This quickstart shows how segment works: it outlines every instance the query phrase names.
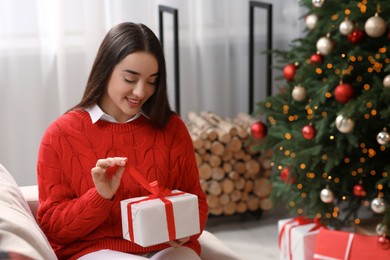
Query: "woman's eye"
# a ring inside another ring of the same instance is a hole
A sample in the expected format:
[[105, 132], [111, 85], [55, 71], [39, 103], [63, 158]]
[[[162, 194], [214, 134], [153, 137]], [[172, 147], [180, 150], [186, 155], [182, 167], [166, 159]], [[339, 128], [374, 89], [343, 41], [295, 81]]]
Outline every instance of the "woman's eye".
[[124, 77], [124, 81], [130, 83], [135, 83], [136, 81], [137, 80], [133, 80], [125, 78]]
[[157, 85], [157, 81], [152, 81], [154, 82], [146, 82], [149, 84], [155, 86]]

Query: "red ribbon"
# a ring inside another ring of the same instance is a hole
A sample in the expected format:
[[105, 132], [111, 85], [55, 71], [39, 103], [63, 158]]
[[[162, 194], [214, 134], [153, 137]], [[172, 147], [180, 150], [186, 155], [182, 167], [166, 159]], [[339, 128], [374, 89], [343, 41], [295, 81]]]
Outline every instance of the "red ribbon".
[[165, 196], [175, 196], [184, 194], [184, 192], [177, 192], [173, 193], [171, 190], [164, 188], [159, 188], [157, 180], [150, 183], [133, 167], [129, 166], [130, 175], [134, 178], [145, 188], [152, 194], [145, 198], [137, 201], [131, 202], [127, 205], [128, 214], [129, 232], [130, 237], [131, 241], [134, 241], [134, 236], [132, 218], [132, 205], [138, 203], [149, 200], [156, 199], [161, 199], [165, 206], [167, 224], [168, 230], [169, 240], [176, 240], [176, 231], [175, 227], [174, 218], [173, 205], [171, 201], [165, 198]]
[[281, 229], [280, 234], [279, 232], [279, 237], [278, 241], [280, 250], [281, 248], [282, 239], [285, 229], [285, 227], [289, 224], [296, 222], [296, 224], [290, 227], [288, 235], [289, 241], [288, 248], [289, 252], [289, 256], [290, 260], [292, 259], [291, 237], [291, 232], [293, 228], [298, 226], [303, 225], [314, 223], [317, 224], [308, 231], [311, 232], [319, 229], [322, 225], [319, 219], [319, 218], [310, 219], [303, 216], [299, 216], [297, 217], [292, 219], [285, 223]]

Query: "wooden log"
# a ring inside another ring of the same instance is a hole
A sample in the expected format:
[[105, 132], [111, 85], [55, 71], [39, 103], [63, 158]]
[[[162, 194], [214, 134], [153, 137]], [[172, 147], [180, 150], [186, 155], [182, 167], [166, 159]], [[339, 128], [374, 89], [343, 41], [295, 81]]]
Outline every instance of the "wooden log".
[[208, 189], [208, 182], [206, 180], [200, 179], [200, 184], [203, 191], [204, 192], [206, 193]]
[[233, 153], [230, 151], [225, 149], [224, 153], [223, 153], [222, 157], [221, 157], [224, 162], [231, 160], [233, 157]]
[[217, 138], [217, 134], [212, 125], [211, 125], [205, 120], [201, 117], [197, 115], [197, 114], [193, 112], [189, 112], [187, 116], [191, 123], [201, 130], [203, 133], [203, 139], [215, 140]]
[[193, 143], [194, 149], [200, 149], [203, 145], [203, 140], [196, 135], [190, 131], [189, 130], [190, 136], [191, 138]]
[[223, 162], [223, 165], [222, 166], [224, 171], [227, 173], [231, 172], [233, 170], [233, 166], [229, 163], [227, 162]]
[[253, 159], [250, 160], [245, 163], [246, 167], [246, 171], [250, 173], [251, 174], [258, 174], [260, 171], [260, 163], [257, 161]]
[[246, 153], [245, 155], [245, 152], [243, 150], [239, 150], [235, 152], [233, 152], [233, 158], [237, 160], [242, 160], [244, 161]]
[[236, 162], [234, 166], [234, 170], [238, 173], [241, 174], [245, 173], [246, 169], [246, 166], [244, 162], [240, 161], [239, 161], [237, 162]]
[[224, 154], [225, 148], [225, 147], [221, 142], [217, 141], [213, 141], [211, 144], [210, 149], [211, 153], [218, 156], [222, 156]]
[[218, 196], [222, 193], [222, 189], [221, 185], [218, 181], [212, 180], [209, 181], [208, 193], [214, 195]]
[[213, 154], [210, 154], [209, 160], [208, 161], [211, 167], [219, 167], [221, 165], [222, 161], [221, 157]]
[[272, 160], [268, 158], [265, 158], [261, 157], [260, 160], [260, 162], [262, 169], [268, 170], [272, 168]]
[[237, 136], [233, 136], [235, 137], [232, 137], [229, 143], [227, 144], [226, 149], [230, 150], [234, 153], [240, 151], [242, 147], [242, 142]]
[[210, 208], [214, 208], [220, 205], [219, 202], [219, 196], [208, 194], [206, 198], [207, 203], [209, 207]]
[[212, 174], [212, 170], [211, 166], [207, 163], [203, 163], [198, 167], [199, 177], [200, 179], [207, 180], [211, 178]]
[[228, 173], [228, 177], [232, 180], [236, 180], [240, 178], [240, 174], [235, 171], [231, 171]]
[[238, 202], [237, 205], [236, 212], [242, 214], [240, 213], [244, 213], [247, 212], [248, 208], [247, 203], [246, 203], [242, 201]]
[[256, 180], [255, 180], [253, 193], [257, 195], [259, 198], [263, 198], [267, 197], [271, 194], [272, 190], [272, 184], [269, 179], [265, 178], [260, 178]]
[[231, 197], [227, 194], [221, 194], [219, 197], [219, 204], [223, 206], [227, 204], [231, 201], [230, 198]]
[[273, 204], [271, 200], [269, 199], [271, 198], [264, 198], [260, 200], [260, 208], [265, 211], [268, 211], [272, 209], [273, 208]]
[[244, 186], [243, 191], [244, 191], [248, 193], [252, 192], [254, 188], [254, 182], [253, 180], [249, 180], [247, 179]]
[[209, 213], [212, 215], [219, 216], [223, 214], [223, 209], [221, 205], [217, 205], [217, 206], [210, 208], [209, 209]]
[[245, 178], [241, 177], [239, 177], [236, 181], [235, 179], [234, 185], [235, 183], [235, 188], [238, 190], [243, 190], [243, 189], [245, 185]]
[[272, 174], [272, 170], [264, 170], [266, 171], [262, 171], [262, 176], [265, 178], [270, 178]]
[[232, 193], [235, 189], [235, 187], [234, 183], [231, 179], [225, 178], [224, 178], [221, 183], [222, 183], [222, 190], [224, 194], [228, 194]]
[[249, 195], [248, 201], [247, 202], [248, 210], [253, 211], [255, 211], [259, 209], [260, 205], [260, 199], [257, 197], [253, 195]]
[[223, 130], [233, 136], [237, 135], [237, 130], [235, 126], [214, 113], [210, 112], [205, 112], [205, 111], [200, 113], [203, 118], [211, 124]]
[[224, 179], [225, 178], [225, 174], [226, 174], [224, 170], [220, 167], [212, 167], [211, 172], [211, 176], [212, 174], [211, 178], [214, 180], [219, 181]]
[[237, 201], [241, 200], [242, 196], [242, 192], [236, 189], [235, 189], [231, 192], [230, 196], [231, 200], [235, 202], [239, 202]]
[[237, 204], [235, 202], [229, 201], [227, 204], [222, 206], [223, 210], [223, 214], [229, 216], [229, 215], [233, 215], [236, 211], [237, 207]]

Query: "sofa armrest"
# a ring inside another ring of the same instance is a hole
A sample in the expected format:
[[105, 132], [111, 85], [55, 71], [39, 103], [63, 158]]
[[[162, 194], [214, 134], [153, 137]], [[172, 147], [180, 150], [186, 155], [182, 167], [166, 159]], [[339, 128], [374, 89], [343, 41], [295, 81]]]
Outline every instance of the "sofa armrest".
[[39, 205], [38, 190], [38, 186], [36, 185], [33, 185], [29, 186], [21, 186], [20, 189], [21, 191], [23, 196], [28, 204], [29, 207], [34, 217], [36, 218], [38, 206]]

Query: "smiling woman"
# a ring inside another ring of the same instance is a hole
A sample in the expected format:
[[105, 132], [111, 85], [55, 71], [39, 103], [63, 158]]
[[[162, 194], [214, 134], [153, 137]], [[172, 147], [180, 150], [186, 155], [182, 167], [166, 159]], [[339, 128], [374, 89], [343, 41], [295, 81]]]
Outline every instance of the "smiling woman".
[[[171, 110], [167, 95], [165, 60], [161, 45], [152, 31], [144, 25], [126, 22], [114, 26], [108, 31], [101, 44], [91, 71], [83, 97], [79, 103], [54, 121], [44, 133], [39, 150], [37, 167], [38, 173], [39, 204], [37, 219], [56, 253], [59, 259], [121, 259], [125, 256], [131, 259], [141, 259], [140, 254], [152, 259], [194, 259], [198, 259], [201, 251], [198, 239], [204, 228], [208, 213], [208, 207], [205, 194], [201, 188], [192, 140], [183, 121]], [[167, 242], [145, 247], [124, 239], [122, 230], [120, 204], [125, 199], [150, 195], [148, 191], [136, 182], [143, 178], [148, 183], [155, 183], [160, 190], [178, 190], [195, 195], [196, 211], [194, 218], [199, 219], [200, 233], [182, 237], [174, 236]], [[140, 172], [139, 178], [133, 177], [132, 168]]]

